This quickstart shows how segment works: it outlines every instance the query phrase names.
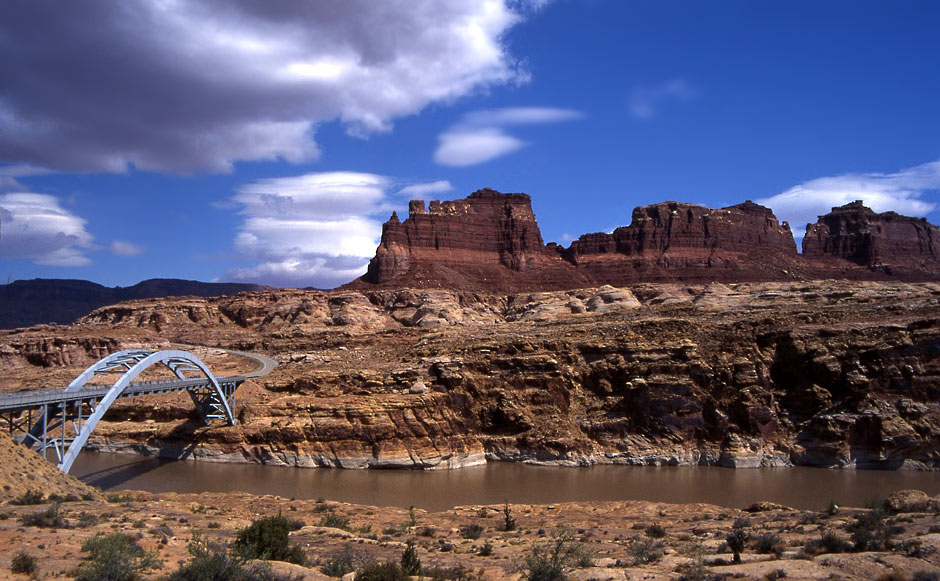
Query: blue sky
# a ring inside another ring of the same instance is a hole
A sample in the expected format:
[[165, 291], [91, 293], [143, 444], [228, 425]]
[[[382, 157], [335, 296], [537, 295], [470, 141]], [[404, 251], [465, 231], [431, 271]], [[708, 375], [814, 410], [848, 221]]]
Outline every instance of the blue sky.
[[544, 239], [566, 245], [580, 234], [628, 225], [633, 207], [674, 199], [718, 208], [752, 199], [769, 206], [800, 235], [806, 223], [833, 206], [860, 198], [877, 210], [940, 219], [940, 2], [768, 1], [493, 0], [296, 2], [292, 0], [110, 3], [13, 0], [0, 6], [0, 279], [79, 278], [122, 287], [153, 276], [331, 288], [362, 273], [392, 209], [406, 216], [408, 199], [457, 199], [483, 187], [531, 194]]

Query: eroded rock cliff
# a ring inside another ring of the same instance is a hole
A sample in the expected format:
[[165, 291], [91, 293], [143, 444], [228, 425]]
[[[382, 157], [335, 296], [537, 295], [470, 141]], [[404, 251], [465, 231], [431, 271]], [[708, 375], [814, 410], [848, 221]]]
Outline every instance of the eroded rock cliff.
[[[662, 464], [717, 464], [741, 467], [797, 464], [842, 467], [940, 469], [940, 286], [934, 283], [818, 281], [733, 284], [650, 284], [503, 295], [427, 289], [380, 291], [278, 291], [219, 298], [136, 301], [100, 309], [72, 327], [41, 327], [0, 334], [0, 388], [53, 387], [50, 376], [65, 384], [106, 349], [182, 342], [263, 351], [282, 362], [271, 376], [244, 384], [238, 394], [240, 425], [201, 427], [185, 394], [120, 401], [97, 428], [90, 444], [101, 448], [220, 460], [351, 467], [455, 467], [492, 459], [574, 465], [597, 463]], [[210, 351], [198, 353], [214, 367], [230, 365]]]
[[803, 243], [803, 252], [806, 257], [843, 259], [876, 271], [902, 274], [908, 278], [921, 276], [935, 280], [940, 273], [940, 229], [922, 218], [905, 217], [894, 212], [877, 213], [863, 205], [860, 200], [843, 206], [833, 208], [830, 213], [819, 217], [817, 224], [808, 224]]
[[498, 292], [555, 290], [604, 285], [621, 286], [646, 282], [748, 282], [848, 278], [858, 280], [937, 280], [940, 276], [940, 235], [937, 228], [923, 220], [890, 213], [876, 214], [859, 203], [836, 209], [809, 227], [804, 243], [804, 255], [798, 254], [788, 223], [778, 221], [772, 210], [749, 201], [718, 210], [681, 202], [666, 202], [634, 209], [631, 224], [607, 233], [584, 234], [566, 249], [552, 242], [545, 246], [527, 194], [504, 194], [486, 189], [459, 201], [433, 202], [427, 210], [422, 200], [412, 201], [408, 218], [403, 222], [395, 215], [384, 225], [382, 239], [366, 275], [346, 286], [355, 289], [412, 287]]

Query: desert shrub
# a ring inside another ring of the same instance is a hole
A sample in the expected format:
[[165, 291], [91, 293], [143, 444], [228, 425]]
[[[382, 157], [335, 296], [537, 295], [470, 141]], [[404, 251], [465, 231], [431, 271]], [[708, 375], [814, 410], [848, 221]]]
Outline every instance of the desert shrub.
[[33, 526], [44, 528], [64, 528], [68, 525], [65, 520], [59, 513], [59, 504], [52, 504], [45, 510], [33, 513], [22, 515], [19, 519], [22, 525]]
[[301, 565], [306, 563], [306, 556], [301, 547], [289, 544], [289, 532], [296, 524], [284, 517], [280, 515], [258, 520], [240, 531], [233, 546], [233, 550], [237, 555], [247, 559], [275, 560], [286, 561]]
[[369, 563], [359, 568], [356, 572], [356, 581], [404, 581], [406, 577], [399, 564], [393, 561], [387, 561], [383, 562], [375, 562]]
[[329, 527], [348, 531], [350, 527], [350, 519], [333, 513], [329, 513], [322, 517], [316, 526]]
[[465, 539], [479, 539], [484, 529], [484, 526], [474, 523], [460, 526], [460, 530], [461, 536]]
[[421, 569], [421, 575], [434, 581], [467, 581], [478, 580], [479, 578], [472, 575], [470, 570], [460, 565], [455, 567], [434, 567]]
[[15, 505], [33, 505], [42, 504], [44, 500], [44, 494], [40, 491], [35, 491], [28, 489], [22, 494], [14, 499], [9, 501], [10, 504]]
[[663, 526], [654, 524], [649, 526], [645, 527], [644, 531], [647, 537], [658, 539], [666, 537], [666, 530]]
[[546, 546], [534, 545], [524, 559], [523, 576], [528, 581], [562, 581], [567, 579], [567, 571], [581, 564], [585, 558], [590, 559], [590, 555], [586, 552], [582, 544], [574, 541], [574, 535], [569, 529], [561, 527], [553, 532], [551, 542]]
[[735, 528], [731, 533], [726, 536], [726, 541], [733, 554], [733, 563], [742, 563], [741, 553], [746, 547], [749, 536], [742, 528]]
[[842, 539], [836, 534], [828, 530], [816, 539], [809, 539], [804, 545], [804, 552], [808, 555], [816, 555], [826, 553], [840, 553], [845, 552], [851, 548], [850, 544]]
[[491, 556], [493, 553], [493, 545], [487, 540], [480, 549], [478, 554], [481, 556]]
[[929, 571], [925, 570], [923, 571], [919, 571], [914, 573], [911, 578], [911, 581], [940, 581], [940, 572], [936, 571]]
[[510, 531], [515, 530], [517, 524], [515, 519], [512, 515], [511, 507], [509, 505], [506, 501], [503, 511], [504, 519], [502, 530], [506, 531]]
[[436, 533], [436, 529], [431, 526], [424, 526], [418, 530], [418, 535], [424, 537], [434, 537]]
[[412, 528], [416, 527], [418, 523], [418, 519], [415, 510], [415, 506], [410, 506], [408, 511], [409, 517], [408, 526]]
[[31, 576], [35, 576], [39, 569], [38, 560], [24, 550], [20, 550], [11, 559], [10, 571], [15, 574], [25, 574]]
[[99, 517], [97, 514], [83, 511], [79, 516], [78, 520], [75, 525], [78, 528], [86, 528], [91, 527], [99, 523]]
[[875, 507], [855, 517], [855, 522], [848, 524], [846, 530], [851, 533], [851, 540], [853, 544], [853, 549], [857, 551], [890, 549], [891, 537], [894, 530], [885, 524], [885, 514], [881, 506], [877, 505]]
[[128, 494], [108, 493], [106, 497], [107, 502], [111, 503], [128, 504], [134, 499]]
[[292, 577], [276, 574], [272, 572], [269, 564], [265, 563], [247, 564], [245, 559], [237, 555], [231, 554], [223, 544], [210, 542], [203, 539], [198, 535], [194, 535], [193, 539], [188, 548], [191, 557], [189, 562], [180, 565], [178, 569], [169, 575], [168, 581], [212, 581], [216, 580], [237, 581], [292, 581]]
[[650, 538], [637, 538], [632, 541], [628, 547], [628, 551], [632, 558], [634, 565], [642, 565], [656, 562], [665, 554], [664, 549], [664, 543]]
[[778, 535], [774, 533], [765, 533], [757, 536], [755, 543], [755, 548], [758, 553], [765, 554], [779, 554], [783, 552], [785, 547], [785, 544], [782, 538]]
[[160, 566], [160, 562], [153, 554], [146, 551], [129, 535], [122, 533], [104, 534], [100, 533], [82, 543], [81, 551], [89, 553], [85, 561], [76, 571], [75, 577], [76, 581], [134, 581], [141, 578], [140, 572]]
[[345, 545], [343, 553], [330, 558], [320, 567], [320, 571], [327, 576], [339, 578], [355, 570], [354, 555], [349, 545]]
[[402, 554], [400, 561], [400, 566], [404, 574], [409, 576], [418, 575], [421, 571], [421, 563], [413, 540], [409, 540]]

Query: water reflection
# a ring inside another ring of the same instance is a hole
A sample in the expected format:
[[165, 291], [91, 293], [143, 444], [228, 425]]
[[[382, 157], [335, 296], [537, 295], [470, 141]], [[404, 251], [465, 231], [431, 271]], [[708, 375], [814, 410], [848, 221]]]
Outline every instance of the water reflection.
[[87, 482], [107, 490], [136, 489], [158, 492], [214, 492], [237, 491], [301, 498], [319, 498], [383, 506], [414, 506], [430, 510], [444, 510], [459, 504], [538, 503], [608, 500], [646, 500], [679, 503], [703, 502], [739, 508], [762, 499], [804, 509], [823, 509], [831, 499], [842, 505], [862, 506], [868, 501], [896, 490], [915, 488], [933, 495], [940, 494], [940, 472], [830, 470], [809, 468], [784, 468], [741, 470], [710, 467], [649, 467], [597, 466], [585, 468], [558, 468], [499, 463], [448, 471], [302, 469], [244, 464], [221, 464], [82, 452], [71, 472]]

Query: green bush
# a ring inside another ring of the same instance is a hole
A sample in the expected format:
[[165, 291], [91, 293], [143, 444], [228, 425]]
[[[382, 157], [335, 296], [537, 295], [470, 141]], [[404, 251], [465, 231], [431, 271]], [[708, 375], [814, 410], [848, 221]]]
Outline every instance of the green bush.
[[393, 561], [388, 561], [384, 562], [375, 562], [367, 564], [357, 570], [356, 575], [356, 581], [404, 581], [406, 577], [399, 564]]
[[44, 528], [66, 528], [68, 523], [64, 520], [59, 513], [59, 504], [52, 504], [45, 510], [33, 513], [22, 515], [19, 519], [22, 525], [33, 526]]
[[755, 543], [755, 548], [758, 553], [765, 554], [782, 554], [785, 548], [785, 543], [779, 535], [774, 533], [765, 533], [758, 536]]
[[87, 561], [80, 566], [76, 572], [75, 579], [79, 581], [134, 581], [141, 578], [140, 572], [145, 570], [159, 567], [161, 563], [153, 554], [146, 551], [129, 535], [122, 533], [115, 533], [106, 535], [100, 533], [82, 543], [81, 551], [89, 553]]
[[511, 508], [506, 501], [503, 511], [504, 519], [502, 530], [506, 531], [510, 531], [515, 530], [517, 524], [515, 519], [512, 515]]
[[665, 548], [662, 542], [649, 538], [637, 538], [628, 546], [628, 551], [633, 558], [633, 563], [637, 566], [656, 562], [662, 558], [665, 553]]
[[37, 559], [33, 556], [29, 554], [24, 550], [20, 550], [11, 558], [10, 572], [17, 574], [25, 574], [33, 576], [37, 573], [39, 568]]
[[346, 545], [342, 554], [330, 558], [320, 567], [320, 571], [327, 576], [339, 578], [355, 570], [354, 556], [348, 544]]
[[321, 518], [317, 525], [318, 526], [335, 528], [348, 531], [350, 528], [350, 519], [331, 513], [330, 513]]
[[195, 535], [188, 548], [191, 558], [189, 562], [181, 566], [169, 576], [168, 581], [290, 581], [292, 577], [275, 574], [267, 563], [259, 563], [248, 565], [244, 559], [236, 555], [231, 554], [223, 544], [210, 542]]
[[10, 504], [15, 505], [33, 505], [42, 504], [44, 500], [44, 494], [40, 491], [34, 491], [29, 489], [18, 497], [10, 501]]
[[246, 559], [253, 559], [286, 561], [301, 565], [306, 563], [306, 556], [301, 547], [289, 544], [289, 533], [295, 523], [279, 514], [278, 516], [265, 518], [255, 521], [250, 525], [239, 532], [233, 547], [234, 553]]
[[404, 551], [403, 552], [400, 561], [400, 566], [404, 574], [410, 576], [419, 575], [422, 569], [420, 560], [413, 540], [409, 540]]
[[562, 527], [553, 531], [551, 543], [544, 547], [535, 545], [524, 559], [523, 576], [528, 581], [564, 581], [567, 577], [567, 571], [591, 559], [590, 554], [586, 552], [581, 544], [574, 541], [574, 534], [568, 529]]
[[733, 563], [737, 564], [742, 562], [741, 553], [746, 547], [749, 536], [742, 528], [735, 528], [731, 533], [726, 536], [726, 541], [733, 553]]
[[460, 526], [460, 530], [461, 536], [465, 539], [479, 539], [484, 529], [484, 526], [474, 523]]

